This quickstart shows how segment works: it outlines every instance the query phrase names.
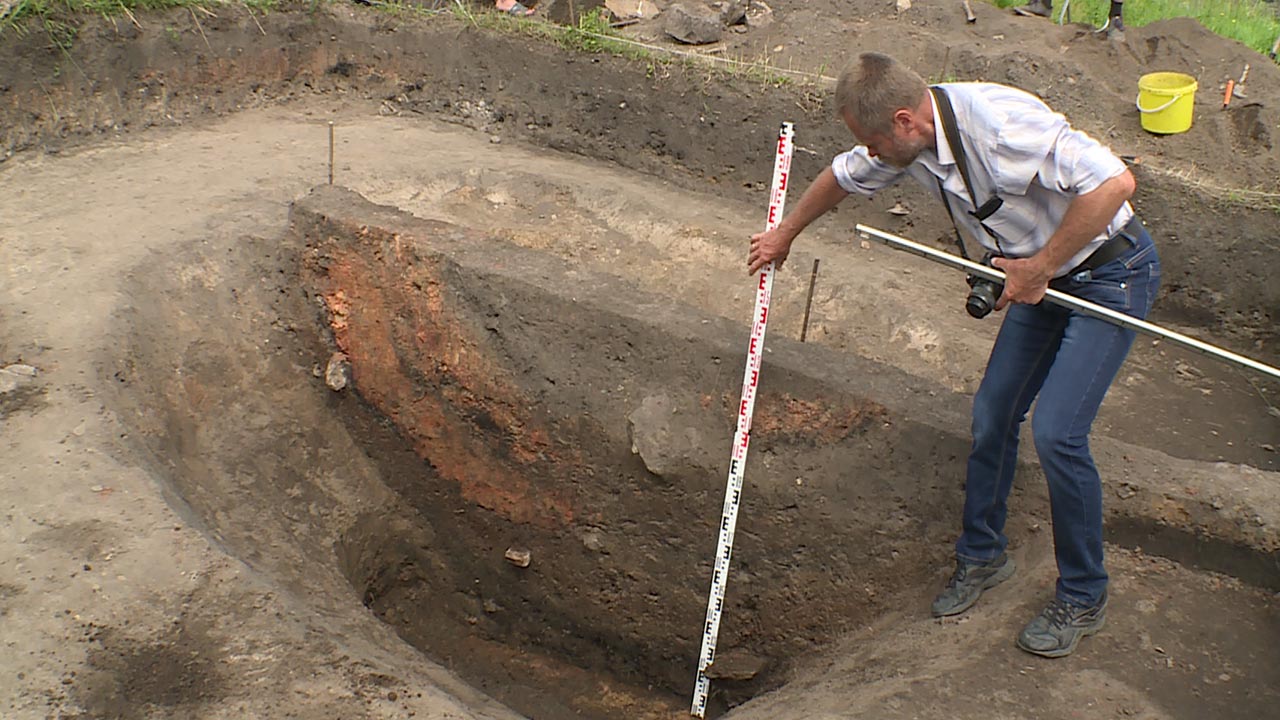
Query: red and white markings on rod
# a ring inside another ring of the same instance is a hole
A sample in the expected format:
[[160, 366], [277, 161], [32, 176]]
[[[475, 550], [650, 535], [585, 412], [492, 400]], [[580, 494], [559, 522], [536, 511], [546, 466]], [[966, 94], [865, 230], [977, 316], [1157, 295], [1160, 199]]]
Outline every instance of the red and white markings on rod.
[[[705, 714], [710, 682], [705, 672], [714, 660], [743, 481], [752, 418], [760, 372], [774, 269], [772, 261], [762, 269], [758, 277], [757, 292], [737, 424], [733, 445], [706, 616], [691, 715], [702, 718]], [[766, 231], [776, 228], [782, 217], [793, 150], [794, 129], [792, 123], [783, 123], [779, 132], [766, 226]]]

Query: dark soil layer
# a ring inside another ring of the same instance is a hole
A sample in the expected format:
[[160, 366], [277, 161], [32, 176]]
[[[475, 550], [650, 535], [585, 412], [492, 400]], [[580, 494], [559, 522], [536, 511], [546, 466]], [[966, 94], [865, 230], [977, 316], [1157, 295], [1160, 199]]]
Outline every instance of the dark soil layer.
[[[569, 658], [586, 671], [606, 670], [633, 685], [686, 692], [698, 653], [711, 553], [705, 543], [715, 536], [723, 490], [721, 454], [729, 446], [741, 377], [727, 361], [739, 330], [729, 322], [700, 320], [652, 295], [621, 289], [609, 277], [562, 273], [554, 259], [439, 223], [418, 222], [339, 190], [323, 189], [294, 208], [291, 242], [307, 245], [305, 282], [327, 305], [337, 346], [349, 356], [359, 395], [391, 423], [412, 453], [379, 447], [384, 476], [435, 531], [420, 545], [379, 533], [380, 548], [361, 527], [349, 538], [364, 559], [351, 570], [368, 603], [386, 617], [409, 619], [402, 632], [416, 645], [465, 666], [456, 637], [433, 621], [444, 606], [463, 634]], [[745, 693], [772, 686], [791, 661], [891, 608], [898, 593], [924, 583], [943, 557], [966, 439], [947, 430], [960, 416], [960, 399], [887, 367], [853, 359], [821, 361], [829, 352], [813, 347], [815, 367], [849, 370], [849, 376], [799, 370], [795, 350], [762, 369], [783, 392], [763, 392], [755, 412], [752, 449], [762, 477], [747, 492], [742, 512], [753, 518], [735, 544], [736, 587], [725, 611], [749, 620], [723, 632], [720, 650], [736, 649], [773, 664]], [[519, 570], [503, 558], [509, 545], [531, 549], [531, 567]], [[521, 690], [494, 684], [498, 696], [525, 711]], [[567, 692], [584, 711], [589, 710], [590, 694]]]

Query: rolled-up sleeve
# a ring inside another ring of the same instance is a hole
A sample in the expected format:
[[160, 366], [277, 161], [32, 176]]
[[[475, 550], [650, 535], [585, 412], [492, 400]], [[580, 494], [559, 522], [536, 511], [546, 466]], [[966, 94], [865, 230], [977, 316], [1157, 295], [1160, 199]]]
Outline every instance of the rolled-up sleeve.
[[894, 167], [871, 157], [864, 146], [859, 146], [847, 152], [837, 155], [833, 160], [831, 165], [836, 181], [845, 192], [871, 195], [881, 189], [897, 182], [905, 173], [904, 169]]
[[1091, 192], [1108, 180], [1121, 174], [1126, 170], [1123, 161], [1092, 137], [1068, 127], [1060, 133], [1052, 151], [1042, 165], [1037, 179], [1046, 187], [1079, 195]]

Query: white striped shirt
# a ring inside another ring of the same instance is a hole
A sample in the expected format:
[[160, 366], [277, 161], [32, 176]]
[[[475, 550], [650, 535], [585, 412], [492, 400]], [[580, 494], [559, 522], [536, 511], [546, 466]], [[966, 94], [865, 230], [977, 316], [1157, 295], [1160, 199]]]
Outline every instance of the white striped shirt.
[[[974, 208], [934, 105], [937, 152], [927, 147], [908, 168], [898, 168], [871, 157], [863, 145], [837, 156], [831, 165], [837, 181], [846, 192], [869, 195], [896, 182], [904, 175], [912, 176], [941, 201], [937, 180], [941, 180], [959, 228], [988, 249], [1010, 257], [1029, 257], [1042, 249], [1059, 226], [1071, 201], [1125, 171], [1124, 163], [1095, 139], [1070, 127], [1063, 115], [1056, 113], [1035, 96], [1012, 87], [988, 83], [951, 83], [942, 85], [953, 106], [978, 204], [998, 195], [1005, 202], [984, 224], [999, 236], [999, 247], [970, 213]], [[1125, 226], [1134, 214], [1126, 201], [1106, 229], [1054, 273], [1058, 277], [1080, 263], [1108, 238]]]

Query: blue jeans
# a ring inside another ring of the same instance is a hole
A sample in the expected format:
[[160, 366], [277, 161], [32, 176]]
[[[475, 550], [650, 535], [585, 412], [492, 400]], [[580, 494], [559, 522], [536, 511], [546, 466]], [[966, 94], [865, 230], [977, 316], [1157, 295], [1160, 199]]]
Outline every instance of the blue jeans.
[[[1034, 441], [1048, 485], [1058, 570], [1057, 597], [1091, 607], [1104, 596], [1108, 579], [1103, 560], [1101, 480], [1090, 453], [1088, 437], [1094, 418], [1135, 337], [1135, 332], [1046, 302], [1035, 305], [1010, 305], [998, 335], [973, 405], [973, 446], [968, 462], [962, 533], [955, 548], [959, 558], [980, 563], [998, 558], [1006, 549], [1007, 502], [1015, 471], [1020, 426], [1035, 398], [1039, 396], [1032, 423]], [[1150, 235], [1144, 229], [1129, 238], [1134, 247], [1120, 257], [1096, 269], [1054, 280], [1052, 288], [1129, 315], [1146, 318], [1160, 283], [1160, 262]]]

